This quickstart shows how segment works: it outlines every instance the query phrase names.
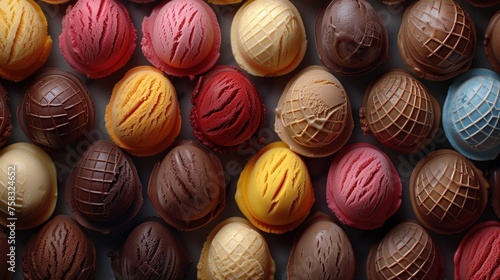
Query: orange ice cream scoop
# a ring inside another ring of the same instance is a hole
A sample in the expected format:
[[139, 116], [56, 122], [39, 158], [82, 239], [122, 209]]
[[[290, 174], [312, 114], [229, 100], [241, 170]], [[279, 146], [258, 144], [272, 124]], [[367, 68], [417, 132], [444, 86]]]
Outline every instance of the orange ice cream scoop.
[[179, 134], [181, 125], [181, 116], [175, 88], [167, 77], [159, 70], [151, 66], [138, 66], [128, 71], [125, 75], [114, 87], [110, 101], [106, 108], [105, 117], [106, 128], [113, 142], [123, 149], [136, 156], [144, 156], [156, 154], [168, 147]]
[[48, 58], [50, 54], [52, 45], [52, 40], [48, 33], [47, 25], [47, 21], [43, 12], [39, 5], [35, 1], [29, 0], [4, 0], [0, 2], [0, 36], [3, 40], [0, 40], [0, 77], [9, 80], [17, 82], [23, 80], [29, 76], [42, 66]]
[[315, 200], [314, 191], [306, 165], [298, 155], [291, 151], [284, 142], [275, 142], [266, 146], [249, 161], [244, 168], [237, 183], [237, 188], [235, 196], [236, 203], [241, 211], [253, 225], [265, 232], [280, 234], [295, 228], [305, 220]]

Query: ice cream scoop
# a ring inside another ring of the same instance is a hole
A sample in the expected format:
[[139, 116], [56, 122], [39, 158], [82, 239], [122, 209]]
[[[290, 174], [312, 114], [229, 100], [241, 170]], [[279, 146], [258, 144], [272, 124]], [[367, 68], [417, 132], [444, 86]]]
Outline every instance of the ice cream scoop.
[[495, 159], [500, 152], [500, 74], [487, 69], [472, 69], [454, 79], [453, 83], [450, 86], [443, 107], [443, 127], [446, 137], [453, 147], [456, 150], [469, 159], [482, 161]]
[[440, 81], [450, 79], [467, 70], [471, 65], [476, 47], [476, 29], [471, 18], [458, 2], [451, 0], [425, 0], [421, 1], [414, 1], [404, 12], [398, 35], [398, 48], [403, 61], [409, 69], [421, 78], [436, 81]]
[[373, 229], [381, 227], [389, 217], [396, 213], [401, 204], [402, 184], [398, 173], [388, 156], [376, 147], [367, 143], [356, 143], [344, 147], [336, 154], [329, 168], [326, 189], [326, 199], [328, 207], [338, 218], [341, 222], [349, 226], [360, 229]]
[[[489, 22], [484, 36], [484, 47], [485, 53], [489, 62], [491, 66], [496, 72], [500, 72], [500, 11], [497, 11], [492, 17]], [[500, 1], [496, 2], [500, 3]]]
[[248, 79], [242, 71], [235, 67], [223, 65], [216, 66], [208, 73], [200, 78], [193, 92], [191, 101], [193, 105], [190, 116], [190, 121], [193, 128], [193, 134], [205, 145], [218, 152], [227, 152], [237, 150], [238, 148], [243, 149], [248, 146], [251, 138], [256, 136], [265, 121], [265, 107], [262, 99], [253, 83]]
[[0, 278], [5, 280], [9, 280], [13, 278], [13, 273], [9, 268], [10, 256], [8, 255], [13, 255], [15, 259], [15, 251], [13, 254], [10, 250], [10, 247], [7, 235], [4, 232], [2, 228], [0, 228]]
[[381, 17], [368, 1], [364, 0], [332, 0], [321, 9], [316, 18], [315, 31], [315, 39], [316, 47], [320, 60], [324, 65], [340, 74], [353, 75], [363, 74], [375, 68], [388, 58], [388, 35], [384, 22]]
[[247, 72], [255, 76], [280, 76], [288, 73], [295, 69], [300, 63], [305, 55], [307, 44], [305, 29], [301, 16], [299, 12], [292, 2], [285, 0], [248, 0], [238, 10], [235, 15], [231, 24], [230, 39], [232, 52], [237, 64]]
[[369, 252], [366, 266], [367, 280], [392, 279], [441, 279], [444, 271], [444, 265], [442, 256], [439, 247], [425, 229], [418, 224], [412, 221], [405, 221], [395, 226], [383, 237], [381, 241], [372, 245]]
[[414, 168], [410, 178], [410, 197], [413, 210], [420, 223], [429, 230], [443, 234], [449, 234], [461, 232], [475, 222], [483, 212], [486, 206], [489, 185], [482, 172], [478, 169], [468, 160], [453, 150], [442, 149], [433, 152], [422, 158]]
[[88, 90], [78, 77], [66, 71], [56, 68], [49, 68], [39, 72], [26, 87], [24, 91], [24, 95], [17, 112], [19, 124], [28, 138], [36, 144], [49, 149], [58, 150], [62, 150], [67, 145], [74, 144], [83, 137], [84, 133], [90, 131], [94, 125], [95, 112], [93, 98]]
[[168, 78], [159, 70], [151, 66], [137, 66], [128, 71], [122, 79], [115, 84], [109, 103], [106, 107], [105, 116], [105, 125], [108, 133], [115, 144], [133, 155], [142, 156], [154, 155], [164, 150], [173, 142], [180, 132], [181, 122], [181, 116], [175, 88]]
[[12, 127], [11, 112], [9, 106], [9, 98], [7, 92], [4, 87], [0, 84], [0, 147], [4, 146], [12, 132], [13, 126]]
[[491, 7], [496, 5], [500, 3], [500, 1], [498, 0], [465, 0], [465, 1], [474, 6], [479, 7]]
[[500, 167], [496, 166], [491, 170], [490, 169], [489, 177], [489, 181], [490, 185], [491, 195], [490, 195], [493, 208], [497, 216], [500, 218]]
[[365, 93], [362, 106], [359, 111], [361, 127], [365, 135], [369, 135], [373, 134], [378, 141], [387, 146], [401, 153], [411, 153], [421, 149], [431, 142], [436, 134], [441, 118], [441, 110], [438, 102], [425, 86], [417, 79], [405, 72], [400, 70], [393, 70], [386, 73], [371, 83]]
[[96, 250], [93, 242], [73, 219], [64, 215], [57, 215], [47, 223], [34, 235], [30, 239], [24, 251], [22, 258], [22, 267], [24, 279], [76, 279], [80, 280], [89, 279], [94, 279], [96, 272]]
[[289, 149], [284, 142], [273, 142], [263, 148], [247, 162], [238, 179], [235, 200], [240, 210], [255, 227], [265, 232], [280, 234], [294, 229], [306, 219], [315, 200], [313, 187], [307, 167], [301, 158]]
[[110, 0], [80, 0], [73, 5], [68, 7], [62, 21], [62, 31], [59, 37], [59, 45], [62, 55], [73, 68], [80, 73], [85, 75], [89, 78], [102, 78], [110, 75], [120, 69], [129, 61], [136, 47], [137, 31], [132, 22], [127, 9], [120, 1]]
[[137, 213], [142, 205], [142, 186], [132, 159], [119, 148], [111, 142], [106, 140], [99, 140], [91, 144], [73, 168], [66, 182], [65, 201], [78, 223], [87, 228], [107, 234], [131, 220]]
[[57, 184], [56, 169], [53, 160], [45, 151], [31, 143], [18, 142], [7, 146], [0, 150], [0, 189], [0, 224], [4, 226], [10, 223], [10, 218], [15, 218], [15, 226], [17, 230], [22, 230], [35, 228], [48, 220], [54, 211], [57, 200]]
[[161, 222], [152, 219], [141, 223], [133, 228], [119, 248], [110, 253], [112, 269], [117, 280], [152, 279], [164, 279], [177, 280], [186, 279], [187, 269], [191, 262], [184, 245], [175, 234]]
[[259, 231], [255, 228], [245, 219], [238, 217], [233, 217], [225, 220], [218, 224], [210, 233], [204, 243], [197, 269], [198, 273], [197, 278], [201, 280], [222, 279], [256, 279], [269, 280], [274, 279], [275, 267], [275, 263], [270, 253], [266, 241]]
[[483, 221], [470, 229], [462, 239], [454, 255], [454, 276], [456, 280], [475, 279], [500, 279], [500, 271], [499, 267], [500, 259], [500, 222], [496, 221]]
[[294, 280], [302, 279], [307, 280], [320, 280], [324, 279], [337, 280], [344, 280], [355, 279], [356, 271], [356, 262], [353, 249], [350, 241], [345, 231], [334, 222], [334, 220], [321, 212], [317, 212], [301, 226], [296, 234], [287, 264], [287, 279]]
[[166, 156], [155, 165], [149, 179], [148, 194], [157, 212], [167, 223], [180, 230], [192, 230], [202, 227], [219, 215], [226, 206], [226, 186], [223, 168], [219, 158], [192, 140], [186, 140], [181, 142], [168, 152]]
[[309, 66], [298, 73], [288, 82], [279, 100], [275, 111], [276, 115], [274, 128], [279, 137], [296, 153], [309, 157], [324, 157], [332, 154], [339, 150], [349, 139], [352, 133], [354, 125], [349, 97], [340, 81], [325, 68], [320, 66]]
[[195, 76], [208, 71], [215, 65], [220, 55], [221, 37], [220, 27], [215, 14], [211, 7], [203, 1], [199, 0], [173, 0], [171, 1], [165, 1], [155, 7], [149, 17], [145, 17], [142, 24], [143, 37], [141, 43], [143, 52], [145, 56], [152, 64], [166, 73], [173, 76], [188, 77], [193, 80]]
[[2, 0], [0, 4], [0, 34], [2, 34], [2, 40], [0, 40], [0, 78], [17, 82], [25, 79], [32, 74], [44, 64], [48, 58], [51, 52], [52, 40], [48, 33], [47, 22], [46, 18], [40, 6], [34, 0]]

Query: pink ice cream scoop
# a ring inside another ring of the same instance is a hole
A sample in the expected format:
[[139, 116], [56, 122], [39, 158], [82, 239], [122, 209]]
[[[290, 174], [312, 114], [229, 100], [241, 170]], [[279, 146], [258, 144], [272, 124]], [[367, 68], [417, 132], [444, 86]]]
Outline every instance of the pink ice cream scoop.
[[469, 230], [460, 243], [454, 257], [454, 266], [455, 264], [454, 275], [456, 280], [467, 279], [500, 279], [500, 222], [496, 221], [486, 221], [478, 224]]
[[360, 229], [374, 229], [383, 225], [385, 221], [397, 211], [401, 204], [402, 184], [398, 173], [388, 156], [371, 144], [363, 143], [357, 143], [342, 148], [335, 157], [330, 167], [327, 179], [326, 198], [329, 209], [337, 216], [342, 223]]
[[133, 25], [129, 13], [125, 7], [121, 2], [113, 0], [80, 0], [73, 6], [69, 6], [62, 20], [62, 32], [59, 38], [59, 43], [62, 55], [66, 60], [74, 69], [90, 78], [100, 78], [108, 76], [122, 67], [128, 62], [136, 47], [137, 31]]
[[143, 37], [141, 43], [142, 47], [142, 51], [147, 59], [155, 66], [169, 75], [183, 77], [189, 76], [192, 81], [196, 75], [206, 72], [214, 66], [220, 56], [221, 36], [220, 28], [215, 13], [208, 4], [200, 0], [174, 0], [164, 2], [154, 8], [150, 16], [144, 18], [142, 25]]

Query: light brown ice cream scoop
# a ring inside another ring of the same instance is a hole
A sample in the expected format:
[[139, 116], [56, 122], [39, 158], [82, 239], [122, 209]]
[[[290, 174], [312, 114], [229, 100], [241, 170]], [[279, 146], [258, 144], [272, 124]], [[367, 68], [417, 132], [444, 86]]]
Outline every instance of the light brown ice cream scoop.
[[334, 222], [332, 218], [320, 212], [316, 212], [300, 228], [295, 237], [289, 258], [287, 268], [287, 275], [289, 280], [320, 280], [324, 279], [335, 280], [333, 279], [343, 280], [354, 279], [356, 272], [356, 262], [353, 249], [349, 238], [344, 230]]
[[362, 106], [359, 111], [361, 127], [365, 135], [373, 134], [381, 143], [400, 152], [406, 154], [419, 150], [424, 147], [432, 141], [439, 127], [441, 116], [441, 110], [439, 104], [426, 87], [418, 80], [406, 72], [399, 70], [393, 70], [376, 79], [370, 86], [365, 93]]
[[472, 162], [453, 150], [442, 149], [433, 152], [422, 159], [414, 168], [410, 178], [410, 197], [414, 213], [421, 224], [428, 229], [441, 234], [449, 234], [461, 232], [474, 223], [484, 211], [488, 201], [488, 191], [489, 185], [482, 173]]

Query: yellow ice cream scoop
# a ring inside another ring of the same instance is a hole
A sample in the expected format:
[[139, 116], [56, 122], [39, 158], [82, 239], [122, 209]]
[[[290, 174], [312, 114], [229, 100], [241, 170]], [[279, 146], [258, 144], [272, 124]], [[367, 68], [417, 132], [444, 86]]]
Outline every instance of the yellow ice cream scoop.
[[105, 126], [113, 142], [123, 149], [136, 156], [144, 156], [157, 154], [169, 146], [179, 134], [181, 125], [181, 116], [175, 88], [168, 78], [164, 76], [162, 72], [153, 66], [138, 66], [128, 71], [125, 75], [114, 87], [110, 101], [106, 108], [105, 117]]
[[298, 155], [291, 151], [284, 142], [275, 142], [266, 146], [249, 161], [244, 168], [237, 183], [235, 199], [240, 210], [254, 226], [265, 232], [280, 234], [295, 228], [306, 219], [314, 202], [314, 191], [306, 165]]
[[9, 80], [17, 82], [23, 80], [32, 74], [44, 64], [50, 55], [52, 45], [52, 41], [47, 28], [48, 23], [42, 10], [38, 4], [32, 0], [2, 0], [0, 3], [0, 77]]
[[245, 279], [268, 280], [274, 279], [275, 267], [275, 263], [268, 248], [266, 241], [260, 232], [250, 224], [247, 220], [240, 217], [232, 217], [223, 221], [212, 230], [204, 244], [197, 268], [198, 273], [197, 278], [201, 280], [224, 279]]

